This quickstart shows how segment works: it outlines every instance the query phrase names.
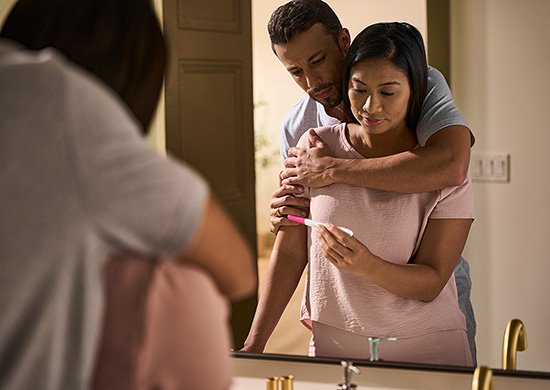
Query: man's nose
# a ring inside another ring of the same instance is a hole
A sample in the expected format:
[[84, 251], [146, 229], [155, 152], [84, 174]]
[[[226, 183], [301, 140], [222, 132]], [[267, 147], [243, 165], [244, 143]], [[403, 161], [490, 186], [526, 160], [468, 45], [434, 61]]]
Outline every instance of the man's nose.
[[316, 72], [310, 72], [306, 74], [306, 81], [308, 88], [309, 89], [313, 89], [317, 87], [322, 84], [322, 79], [318, 73]]

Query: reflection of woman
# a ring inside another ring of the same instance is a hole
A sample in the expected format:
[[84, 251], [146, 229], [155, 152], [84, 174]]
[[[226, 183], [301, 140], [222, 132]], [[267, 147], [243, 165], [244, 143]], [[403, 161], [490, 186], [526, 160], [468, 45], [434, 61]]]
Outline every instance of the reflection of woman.
[[[311, 353], [320, 356], [369, 357], [368, 337], [398, 337], [397, 341], [381, 345], [380, 359], [438, 364], [471, 365], [472, 359], [466, 335], [464, 318], [458, 306], [455, 282], [451, 275], [464, 246], [473, 217], [473, 200], [469, 178], [460, 186], [421, 194], [402, 194], [337, 184], [317, 189], [305, 189], [310, 201], [311, 218], [350, 228], [356, 233], [353, 238], [334, 227], [318, 227], [315, 232], [308, 232], [305, 227], [283, 227], [277, 236], [259, 306], [244, 350], [255, 351], [263, 349], [305, 266], [309, 262], [308, 281], [302, 308], [301, 321], [312, 330]], [[405, 23], [380, 23], [368, 27], [356, 37], [347, 55], [344, 74], [346, 89], [344, 100], [350, 122], [317, 129], [317, 133], [330, 147], [336, 157], [354, 159], [386, 156], [417, 148], [417, 139], [414, 131], [426, 90], [427, 66], [422, 38], [415, 28]], [[306, 134], [299, 142], [299, 146], [308, 147]]]

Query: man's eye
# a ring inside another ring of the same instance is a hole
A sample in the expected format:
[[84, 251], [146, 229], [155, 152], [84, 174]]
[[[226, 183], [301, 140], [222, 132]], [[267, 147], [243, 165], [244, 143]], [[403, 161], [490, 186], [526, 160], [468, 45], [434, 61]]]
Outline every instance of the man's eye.
[[300, 69], [294, 69], [296, 70], [291, 70], [290, 73], [294, 76], [299, 76], [302, 72], [302, 70]]
[[325, 57], [321, 57], [321, 58], [314, 59], [311, 63], [314, 65], [317, 65], [322, 63], [323, 62], [324, 62]]

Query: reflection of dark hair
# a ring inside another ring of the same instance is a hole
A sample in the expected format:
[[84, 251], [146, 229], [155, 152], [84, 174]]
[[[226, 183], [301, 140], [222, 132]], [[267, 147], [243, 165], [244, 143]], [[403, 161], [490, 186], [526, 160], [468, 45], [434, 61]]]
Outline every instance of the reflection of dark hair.
[[166, 58], [166, 49], [159, 23], [149, 0], [19, 0], [7, 18], [0, 36], [16, 41], [30, 49], [37, 50], [53, 46], [67, 57], [104, 81], [124, 100], [146, 131], [154, 113], [162, 84]]
[[268, 23], [268, 30], [272, 46], [287, 43], [297, 34], [305, 31], [311, 28], [314, 24], [321, 23], [329, 34], [333, 35], [337, 39], [342, 26], [337, 16], [328, 4], [320, 0], [292, 0], [276, 9], [272, 14]]
[[419, 118], [423, 102], [427, 92], [427, 64], [425, 48], [420, 32], [413, 26], [407, 23], [394, 22], [390, 23], [379, 23], [368, 26], [353, 40], [347, 55], [344, 67], [343, 94], [345, 109], [348, 118], [354, 118], [351, 111], [348, 93], [348, 84], [352, 67], [360, 61], [368, 59], [386, 59], [405, 72], [409, 81], [411, 93], [407, 118], [407, 124], [411, 129], [415, 129]]

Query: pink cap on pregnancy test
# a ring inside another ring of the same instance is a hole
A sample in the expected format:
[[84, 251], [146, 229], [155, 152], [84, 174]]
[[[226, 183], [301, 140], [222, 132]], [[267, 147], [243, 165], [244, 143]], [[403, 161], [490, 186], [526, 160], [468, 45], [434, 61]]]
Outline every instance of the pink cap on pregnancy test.
[[[310, 219], [296, 216], [294, 215], [287, 215], [287, 218], [292, 221], [295, 222], [308, 226], [313, 227], [320, 225], [327, 226], [327, 223], [320, 222], [318, 221], [314, 221]], [[343, 231], [350, 236], [353, 236], [353, 231], [350, 229], [343, 227], [337, 226], [339, 229]]]

